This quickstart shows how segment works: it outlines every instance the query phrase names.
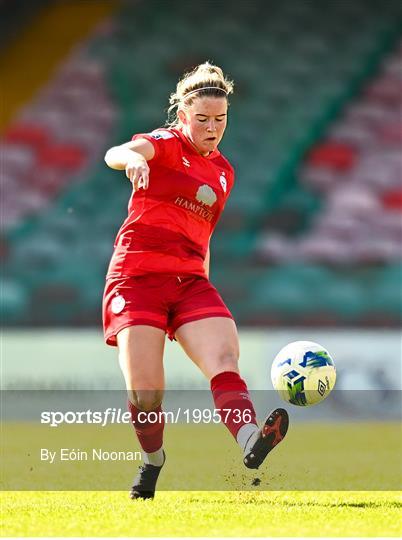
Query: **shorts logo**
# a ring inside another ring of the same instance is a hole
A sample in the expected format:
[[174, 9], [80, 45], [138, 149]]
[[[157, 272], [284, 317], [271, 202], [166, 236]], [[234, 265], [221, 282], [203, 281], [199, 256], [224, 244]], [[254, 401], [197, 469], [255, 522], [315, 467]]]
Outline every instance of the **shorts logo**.
[[225, 173], [226, 172], [222, 171], [219, 179], [224, 193], [226, 193], [227, 189], [227, 181], [225, 175]]
[[125, 299], [121, 295], [117, 295], [112, 299], [111, 304], [111, 310], [114, 314], [118, 314], [121, 313], [124, 308], [126, 303]]
[[202, 185], [198, 190], [196, 196], [196, 200], [200, 202], [209, 206], [211, 206], [217, 201], [217, 197], [215, 193], [211, 187], [207, 185]]

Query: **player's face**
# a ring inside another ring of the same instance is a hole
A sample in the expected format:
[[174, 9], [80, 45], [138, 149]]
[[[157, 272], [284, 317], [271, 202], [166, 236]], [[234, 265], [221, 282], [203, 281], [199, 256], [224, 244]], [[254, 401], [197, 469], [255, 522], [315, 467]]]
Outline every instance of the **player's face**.
[[179, 110], [178, 113], [185, 135], [190, 139], [201, 155], [207, 155], [215, 150], [222, 139], [227, 123], [227, 100], [223, 97], [203, 97], [201, 98], [196, 98], [191, 105], [184, 110]]

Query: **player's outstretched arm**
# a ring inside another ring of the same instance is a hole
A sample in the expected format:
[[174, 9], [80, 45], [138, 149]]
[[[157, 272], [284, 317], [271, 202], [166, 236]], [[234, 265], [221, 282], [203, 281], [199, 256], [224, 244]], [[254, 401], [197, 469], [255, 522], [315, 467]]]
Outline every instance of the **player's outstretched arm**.
[[125, 170], [127, 178], [132, 182], [134, 190], [141, 188], [147, 189], [149, 182], [149, 168], [147, 161], [151, 160], [155, 154], [154, 145], [145, 139], [137, 139], [111, 148], [107, 151], [104, 159], [107, 165], [111, 168], [117, 170]]

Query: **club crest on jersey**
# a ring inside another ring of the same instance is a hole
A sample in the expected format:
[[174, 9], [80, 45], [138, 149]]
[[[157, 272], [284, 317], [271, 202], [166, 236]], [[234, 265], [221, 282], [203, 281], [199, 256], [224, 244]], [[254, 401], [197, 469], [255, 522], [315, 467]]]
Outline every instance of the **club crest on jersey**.
[[156, 140], [163, 139], [169, 139], [174, 137], [174, 135], [168, 131], [166, 130], [154, 130], [149, 134], [152, 138]]
[[197, 201], [198, 201], [209, 206], [211, 206], [217, 201], [217, 197], [215, 193], [211, 187], [207, 185], [202, 185], [198, 190], [196, 196]]
[[111, 309], [112, 313], [117, 314], [121, 313], [123, 310], [125, 306], [126, 302], [123, 296], [122, 296], [118, 294], [117, 296], [113, 297], [112, 301], [111, 302]]
[[224, 192], [225, 194], [227, 190], [227, 180], [225, 176], [225, 172], [223, 170], [219, 178], [222, 188]]

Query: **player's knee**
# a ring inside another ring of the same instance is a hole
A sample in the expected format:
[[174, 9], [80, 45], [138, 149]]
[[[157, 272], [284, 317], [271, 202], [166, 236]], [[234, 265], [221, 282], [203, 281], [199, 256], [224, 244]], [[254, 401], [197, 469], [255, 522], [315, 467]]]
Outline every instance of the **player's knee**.
[[238, 371], [238, 365], [239, 355], [238, 351], [234, 349], [225, 350], [220, 353], [218, 357], [218, 367], [220, 371]]
[[146, 391], [132, 391], [130, 399], [137, 408], [142, 411], [148, 412], [156, 409], [162, 403], [163, 395], [163, 391], [159, 390], [148, 390]]

